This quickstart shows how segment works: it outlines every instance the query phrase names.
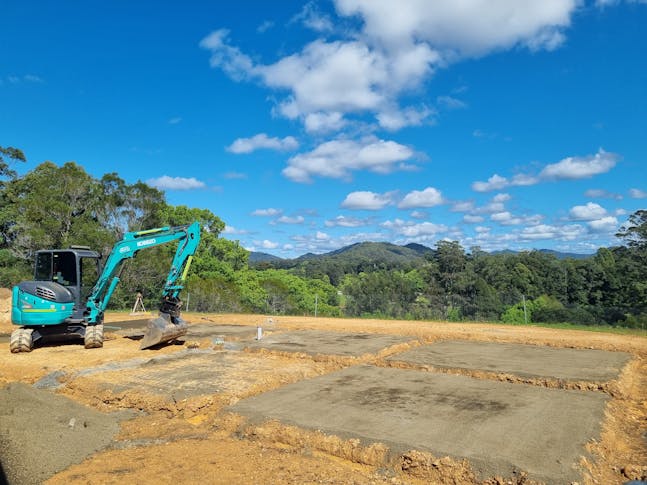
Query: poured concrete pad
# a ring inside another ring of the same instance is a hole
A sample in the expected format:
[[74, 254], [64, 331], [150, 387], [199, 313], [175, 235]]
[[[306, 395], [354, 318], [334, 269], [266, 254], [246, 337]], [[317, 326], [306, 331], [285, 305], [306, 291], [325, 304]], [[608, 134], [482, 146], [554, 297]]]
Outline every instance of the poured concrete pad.
[[414, 341], [412, 337], [372, 334], [349, 334], [343, 333], [309, 330], [305, 331], [279, 332], [265, 336], [260, 340], [248, 345], [249, 348], [264, 348], [271, 350], [306, 353], [312, 355], [321, 354], [343, 356], [360, 356], [366, 354], [374, 354], [384, 349], [397, 344]]
[[390, 360], [405, 362], [420, 365], [431, 365], [436, 367], [478, 370], [500, 373], [509, 373], [524, 377], [543, 377], [569, 380], [603, 382], [616, 378], [624, 365], [630, 360], [629, 353], [597, 350], [557, 348], [517, 344], [464, 341], [446, 341], [419, 347], [391, 357]]
[[468, 459], [473, 466], [485, 476], [496, 474], [510, 475], [514, 469], [526, 470], [533, 478], [552, 483], [568, 483], [582, 478], [575, 467], [584, 453], [584, 444], [598, 435], [607, 395], [602, 393], [558, 390], [419, 371], [367, 366], [354, 366], [338, 372], [288, 385], [276, 390], [240, 401], [230, 409], [248, 417], [254, 422], [274, 419], [308, 429], [315, 429], [346, 438], [360, 438], [367, 442], [384, 442], [396, 453], [413, 449], [429, 451], [436, 455]]

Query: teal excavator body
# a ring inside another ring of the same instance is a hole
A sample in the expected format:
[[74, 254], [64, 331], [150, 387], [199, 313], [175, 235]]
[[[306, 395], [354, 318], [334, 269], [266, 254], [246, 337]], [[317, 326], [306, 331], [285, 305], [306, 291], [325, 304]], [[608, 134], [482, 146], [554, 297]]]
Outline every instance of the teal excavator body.
[[145, 348], [175, 339], [187, 332], [187, 326], [180, 316], [181, 302], [179, 298], [192, 258], [196, 251], [200, 240], [200, 227], [198, 221], [186, 226], [168, 227], [126, 233], [121, 241], [116, 243], [102, 268], [100, 253], [78, 246], [60, 250], [41, 250], [36, 253], [34, 281], [22, 282], [13, 288], [11, 316], [13, 324], [21, 326], [11, 336], [10, 348], [13, 353], [31, 351], [35, 342], [42, 338], [51, 339], [84, 338], [85, 348], [103, 347], [103, 316], [111, 297], [119, 281], [118, 275], [124, 261], [133, 258], [139, 251], [176, 241], [178, 245], [162, 293], [159, 311], [159, 317], [149, 322], [140, 347]]

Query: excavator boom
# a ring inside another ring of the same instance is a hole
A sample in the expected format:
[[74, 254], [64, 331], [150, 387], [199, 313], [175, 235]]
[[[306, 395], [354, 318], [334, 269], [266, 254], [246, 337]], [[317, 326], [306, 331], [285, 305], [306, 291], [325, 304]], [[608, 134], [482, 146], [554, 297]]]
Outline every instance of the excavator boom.
[[140, 348], [145, 349], [161, 343], [170, 341], [186, 334], [187, 326], [180, 316], [181, 304], [179, 297], [190, 265], [200, 240], [200, 229], [198, 221], [186, 226], [168, 227], [129, 233], [124, 236], [123, 240], [116, 244], [106, 262], [105, 268], [87, 301], [88, 321], [96, 321], [98, 315], [102, 315], [119, 280], [117, 270], [124, 260], [131, 258], [139, 251], [175, 241], [179, 241], [162, 293], [159, 310], [159, 317], [148, 322], [147, 329], [141, 344]]

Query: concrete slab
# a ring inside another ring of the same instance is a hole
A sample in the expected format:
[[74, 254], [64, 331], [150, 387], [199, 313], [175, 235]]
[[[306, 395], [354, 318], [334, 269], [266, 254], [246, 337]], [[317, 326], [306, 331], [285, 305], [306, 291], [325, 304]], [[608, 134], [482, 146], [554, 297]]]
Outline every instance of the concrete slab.
[[398, 453], [413, 449], [431, 452], [436, 455], [468, 459], [474, 468], [485, 476], [496, 474], [510, 475], [515, 468], [527, 471], [534, 479], [561, 484], [582, 479], [575, 465], [585, 453], [584, 445], [590, 439], [599, 436], [601, 419], [608, 395], [600, 393], [547, 389], [534, 386], [475, 379], [468, 377], [372, 366], [354, 366], [337, 372], [292, 384], [239, 402], [229, 409], [249, 417], [253, 423], [271, 419], [308, 429], [317, 429], [346, 438], [359, 438], [366, 442], [382, 442]]
[[604, 382], [616, 378], [623, 367], [631, 358], [629, 353], [597, 350], [544, 347], [519, 344], [461, 341], [445, 341], [415, 348], [389, 358], [389, 360], [400, 361], [420, 365], [431, 365], [436, 367], [478, 370], [500, 373], [509, 373], [524, 377], [541, 377], [579, 381]]
[[401, 336], [372, 334], [353, 334], [308, 330], [302, 331], [278, 332], [265, 336], [260, 340], [249, 344], [248, 348], [260, 348], [288, 352], [299, 352], [311, 355], [320, 354], [342, 356], [360, 356], [366, 354], [374, 354], [393, 345], [414, 341], [414, 338]]

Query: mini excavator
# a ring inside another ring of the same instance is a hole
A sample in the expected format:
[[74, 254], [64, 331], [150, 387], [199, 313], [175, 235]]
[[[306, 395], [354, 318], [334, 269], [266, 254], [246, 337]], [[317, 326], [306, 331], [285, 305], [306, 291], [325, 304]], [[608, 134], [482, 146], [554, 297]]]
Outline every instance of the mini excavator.
[[178, 298], [200, 239], [200, 227], [197, 221], [187, 226], [169, 227], [126, 233], [121, 241], [116, 243], [102, 268], [101, 263], [101, 254], [83, 246], [72, 246], [68, 249], [36, 251], [34, 281], [21, 282], [12, 289], [12, 324], [21, 326], [12, 332], [10, 343], [11, 353], [29, 352], [40, 339], [51, 340], [83, 339], [85, 348], [99, 348], [103, 346], [103, 325], [104, 313], [114, 291], [120, 280], [119, 275], [125, 261], [135, 257], [139, 251], [176, 241], [178, 246], [162, 292], [158, 318], [149, 320], [140, 348], [145, 349], [177, 338], [186, 334], [188, 327], [180, 315], [182, 302]]

